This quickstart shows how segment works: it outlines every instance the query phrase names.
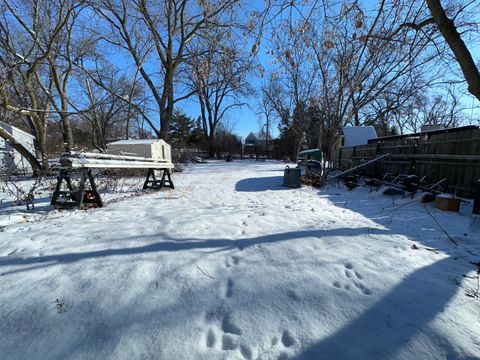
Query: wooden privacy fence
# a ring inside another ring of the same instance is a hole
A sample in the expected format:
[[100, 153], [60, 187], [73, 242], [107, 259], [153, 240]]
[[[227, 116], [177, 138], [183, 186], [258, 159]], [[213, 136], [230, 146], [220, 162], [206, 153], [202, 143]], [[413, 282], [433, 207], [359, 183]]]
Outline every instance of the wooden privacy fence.
[[375, 158], [380, 155], [390, 153], [389, 157], [378, 162], [372, 170], [377, 175], [382, 175], [387, 173], [400, 174], [414, 174], [421, 177], [426, 176], [429, 182], [435, 182], [447, 178], [449, 186], [448, 191], [464, 197], [474, 198], [476, 182], [480, 177], [480, 128], [476, 126], [467, 126], [459, 128], [446, 129], [407, 135], [387, 137], [369, 140], [369, 144], [351, 147], [344, 147], [339, 150], [339, 165], [344, 167]]

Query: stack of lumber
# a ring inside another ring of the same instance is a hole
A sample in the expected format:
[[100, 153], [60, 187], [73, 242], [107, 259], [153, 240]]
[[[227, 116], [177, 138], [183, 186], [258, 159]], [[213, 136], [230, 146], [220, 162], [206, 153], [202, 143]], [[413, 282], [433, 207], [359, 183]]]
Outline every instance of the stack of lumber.
[[62, 155], [60, 158], [61, 167], [74, 169], [85, 168], [135, 168], [158, 169], [169, 169], [174, 168], [173, 163], [164, 160], [133, 156], [115, 155], [102, 153], [76, 152], [71, 152]]

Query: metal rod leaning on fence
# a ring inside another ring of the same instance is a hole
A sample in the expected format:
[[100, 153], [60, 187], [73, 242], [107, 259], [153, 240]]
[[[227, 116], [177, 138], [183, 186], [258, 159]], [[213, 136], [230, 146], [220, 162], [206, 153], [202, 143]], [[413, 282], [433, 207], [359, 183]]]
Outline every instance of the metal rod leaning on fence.
[[392, 154], [388, 153], [377, 157], [373, 159], [361, 164], [342, 172], [331, 177], [329, 177], [324, 181], [329, 181], [343, 176], [347, 174], [356, 170], [379, 161], [391, 155]]

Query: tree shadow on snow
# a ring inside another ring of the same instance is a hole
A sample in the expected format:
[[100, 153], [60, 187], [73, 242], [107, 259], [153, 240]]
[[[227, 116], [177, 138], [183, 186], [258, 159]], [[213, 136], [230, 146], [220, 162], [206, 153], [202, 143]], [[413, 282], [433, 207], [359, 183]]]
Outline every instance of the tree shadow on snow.
[[3, 215], [7, 215], [25, 213], [44, 213], [49, 211], [53, 209], [50, 203], [50, 196], [43, 197], [34, 199], [34, 207], [28, 211], [26, 207], [26, 202], [22, 200], [19, 205], [13, 205], [13, 201], [6, 201], [0, 202], [0, 210]]
[[[428, 328], [428, 323], [444, 310], [449, 302], [458, 290], [457, 286], [451, 282], [438, 281], [437, 279], [449, 269], [452, 258], [447, 258], [418, 270], [407, 277], [376, 304], [351, 323], [336, 333], [310, 346], [294, 359], [300, 360], [343, 359], [389, 359], [413, 338], [420, 333], [436, 341], [447, 342], [441, 346], [448, 349], [449, 357], [458, 358], [458, 355], [446, 339], [439, 339], [437, 334]], [[412, 354], [413, 358], [422, 358], [429, 354]], [[469, 358], [462, 355], [463, 359]]]
[[235, 190], [241, 192], [260, 192], [270, 190], [288, 190], [288, 188], [282, 186], [283, 178], [282, 176], [270, 176], [272, 177], [267, 177], [253, 178], [243, 179], [237, 182], [235, 186]]
[[[318, 238], [335, 236], [350, 237], [368, 234], [391, 234], [389, 230], [374, 229], [366, 227], [359, 228], [350, 228], [328, 229], [297, 231], [267, 235], [256, 237], [241, 239], [176, 239], [163, 235], [158, 235], [166, 240], [143, 246], [113, 249], [109, 249], [86, 252], [72, 253], [25, 258], [0, 257], [0, 267], [6, 266], [27, 265], [49, 262], [60, 263], [69, 263], [87, 259], [114, 256], [130, 255], [168, 251], [182, 251], [196, 249], [215, 249], [220, 250], [239, 249], [241, 250], [259, 244], [287, 241], [301, 238], [312, 237]], [[9, 273], [2, 273], [1, 275], [5, 275]]]

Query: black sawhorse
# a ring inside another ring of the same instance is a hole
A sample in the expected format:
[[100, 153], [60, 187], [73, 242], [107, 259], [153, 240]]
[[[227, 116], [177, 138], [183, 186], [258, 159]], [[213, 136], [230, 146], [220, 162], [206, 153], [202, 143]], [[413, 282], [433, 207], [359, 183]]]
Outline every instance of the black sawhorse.
[[[143, 188], [144, 190], [149, 189], [158, 190], [164, 187], [169, 187], [174, 190], [174, 186], [170, 174], [170, 170], [167, 168], [163, 168], [161, 169], [148, 169], [147, 178], [144, 183]], [[156, 179], [155, 170], [162, 171], [161, 180]]]
[[[76, 207], [79, 209], [90, 207], [102, 207], [103, 203], [94, 180], [91, 169], [87, 168], [76, 169], [70, 168], [59, 169], [56, 188], [52, 196], [51, 205], [60, 208], [72, 208]], [[150, 168], [147, 173], [147, 177], [143, 186], [144, 190], [150, 189], [157, 190], [167, 187], [174, 189], [173, 183], [171, 179], [170, 171], [168, 168], [154, 169]], [[79, 184], [77, 188], [72, 185], [71, 176], [75, 172], [80, 172], [81, 176]], [[155, 170], [162, 171], [161, 179], [157, 179], [155, 175]], [[65, 182], [67, 189], [62, 191], [63, 182]], [[90, 184], [87, 189], [87, 182]]]
[[[63, 208], [71, 208], [76, 207], [80, 209], [87, 207], [102, 207], [103, 203], [94, 180], [91, 169], [86, 168], [77, 170], [71, 169], [60, 169], [58, 175], [56, 188], [52, 196], [51, 203], [52, 206]], [[76, 190], [72, 184], [71, 176], [74, 171], [79, 171], [81, 175], [80, 182]], [[68, 190], [62, 190], [62, 184], [64, 180]], [[86, 188], [87, 180], [90, 184], [89, 188]]]

